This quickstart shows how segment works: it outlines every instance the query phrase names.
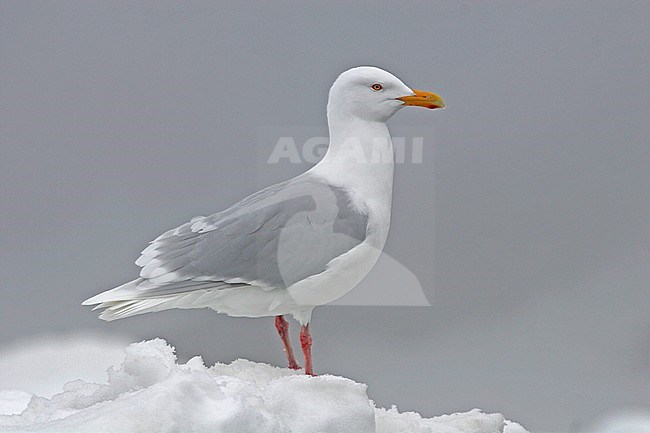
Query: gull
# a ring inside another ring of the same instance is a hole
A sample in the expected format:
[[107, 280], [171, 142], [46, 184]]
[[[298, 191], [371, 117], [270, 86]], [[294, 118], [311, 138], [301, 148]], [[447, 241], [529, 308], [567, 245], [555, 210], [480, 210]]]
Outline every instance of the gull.
[[105, 309], [98, 317], [107, 321], [174, 308], [207, 308], [236, 317], [275, 317], [275, 324], [291, 369], [300, 369], [289, 340], [288, 323], [283, 316], [291, 314], [300, 324], [300, 339], [306, 374], [314, 376], [311, 352], [312, 341], [309, 326], [313, 308], [337, 300], [356, 286], [374, 266], [384, 248], [390, 225], [394, 165], [393, 146], [386, 122], [404, 106], [417, 106], [432, 109], [446, 108], [444, 100], [436, 94], [412, 89], [387, 71], [372, 66], [362, 66], [346, 70], [336, 79], [329, 92], [327, 115], [329, 130], [329, 147], [321, 161], [297, 177], [262, 189], [221, 212], [196, 218], [157, 237], [141, 254], [136, 263], [141, 269], [139, 278], [90, 298], [82, 303]]

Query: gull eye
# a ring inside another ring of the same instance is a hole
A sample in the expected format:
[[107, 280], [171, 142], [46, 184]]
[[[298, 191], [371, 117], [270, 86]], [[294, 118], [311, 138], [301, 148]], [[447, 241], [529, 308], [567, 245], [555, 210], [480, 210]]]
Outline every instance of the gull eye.
[[383, 89], [383, 86], [381, 84], [377, 83], [376, 83], [371, 86], [371, 87], [373, 91], [379, 91]]

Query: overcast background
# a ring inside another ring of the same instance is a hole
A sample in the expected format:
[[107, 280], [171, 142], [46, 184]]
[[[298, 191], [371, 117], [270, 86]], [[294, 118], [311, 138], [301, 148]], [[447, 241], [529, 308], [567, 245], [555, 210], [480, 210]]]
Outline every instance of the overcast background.
[[107, 324], [79, 302], [137, 276], [134, 261], [150, 239], [194, 216], [218, 211], [271, 182], [283, 180], [310, 166], [264, 163], [277, 139], [267, 131], [295, 127], [326, 131], [325, 106], [329, 87], [341, 70], [369, 63], [392, 71], [410, 86], [443, 94], [450, 108], [446, 111], [402, 110], [390, 122], [397, 130], [435, 130], [426, 137], [422, 164], [400, 164], [396, 171], [393, 220], [386, 252], [418, 277], [433, 307], [321, 307], [313, 316], [315, 368], [369, 383], [368, 394], [378, 403], [432, 415], [476, 408], [503, 413], [534, 431], [581, 431], [595, 418], [612, 410], [646, 408], [650, 405], [650, 67], [650, 2], [343, 2], [259, 2], [93, 2], [0, 1], [0, 180], [1, 202], [0, 347], [37, 334], [92, 330], [137, 340], [161, 336], [177, 347], [181, 359], [201, 353], [209, 363], [242, 357], [283, 365], [285, 360], [270, 319], [234, 319], [205, 310], [161, 312]]

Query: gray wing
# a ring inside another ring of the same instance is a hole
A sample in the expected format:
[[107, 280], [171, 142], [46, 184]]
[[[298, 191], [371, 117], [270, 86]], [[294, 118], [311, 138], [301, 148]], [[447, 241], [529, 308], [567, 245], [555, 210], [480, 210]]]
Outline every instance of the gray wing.
[[143, 297], [158, 296], [207, 288], [219, 288], [253, 284], [268, 288], [285, 288], [307, 277], [323, 272], [327, 263], [363, 242], [366, 236], [367, 216], [353, 207], [345, 190], [330, 185], [306, 173], [289, 181], [275, 185], [253, 194], [225, 211], [206, 217], [199, 217], [156, 238], [135, 263], [142, 267], [140, 278], [132, 288], [141, 293]]

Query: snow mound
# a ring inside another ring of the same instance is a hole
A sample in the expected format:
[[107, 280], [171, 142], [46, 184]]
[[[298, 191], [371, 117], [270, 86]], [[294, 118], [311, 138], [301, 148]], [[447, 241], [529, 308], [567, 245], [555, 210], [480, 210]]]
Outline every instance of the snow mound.
[[[5, 345], [0, 350], [0, 389], [5, 390], [18, 390], [31, 394], [50, 397], [59, 392], [64, 383], [80, 378], [89, 381], [105, 381], [107, 367], [112, 366], [119, 366], [124, 357], [124, 348], [128, 343], [128, 338], [88, 332], [79, 332], [71, 334], [59, 335], [53, 334], [30, 337], [14, 343]], [[0, 393], [0, 399], [4, 398]]]
[[[227, 365], [220, 364], [207, 368], [200, 357], [193, 358], [185, 364], [177, 364], [174, 349], [160, 339], [128, 345], [122, 367], [109, 369], [107, 384], [99, 384], [76, 380], [66, 384], [62, 392], [49, 398], [33, 396], [21, 415], [0, 415], [0, 432], [85, 432], [122, 433], [183, 432], [237, 433], [242, 432], [292, 433], [527, 433], [520, 425], [506, 421], [501, 414], [485, 414], [477, 410], [427, 419], [416, 413], [399, 413], [395, 407], [388, 410], [375, 407], [366, 392], [367, 386], [342, 377], [328, 375], [309, 377], [298, 372], [240, 359]], [[13, 391], [0, 392], [0, 413], [11, 413], [29, 394]]]

